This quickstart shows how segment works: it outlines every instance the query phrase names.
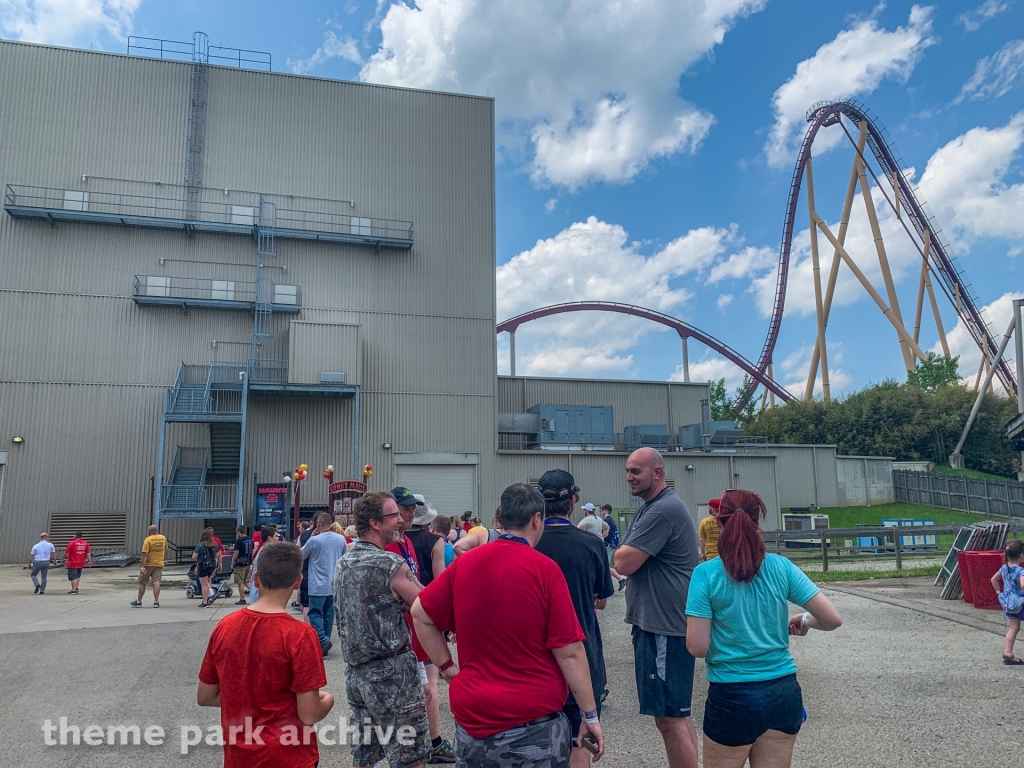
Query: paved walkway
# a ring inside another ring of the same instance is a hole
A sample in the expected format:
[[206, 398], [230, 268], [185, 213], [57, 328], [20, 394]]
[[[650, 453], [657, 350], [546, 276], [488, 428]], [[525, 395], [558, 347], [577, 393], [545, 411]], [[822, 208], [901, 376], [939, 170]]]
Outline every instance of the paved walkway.
[[[31, 768], [126, 768], [221, 764], [217, 747], [195, 747], [188, 758], [180, 755], [180, 726], [189, 724], [208, 725], [218, 722], [217, 711], [195, 706], [195, 677], [212, 625], [234, 607], [223, 603], [213, 610], [197, 610], [180, 589], [165, 591], [161, 609], [131, 609], [130, 574], [87, 572], [81, 595], [66, 596], [57, 571], [49, 595], [33, 596], [25, 570], [2, 565], [0, 575], [0, 648], [0, 721], [6, 725], [3, 764]], [[999, 664], [1001, 614], [939, 600], [928, 579], [827, 586], [847, 622], [836, 633], [816, 633], [792, 641], [809, 716], [798, 740], [794, 765], [803, 768], [940, 768], [1019, 765], [1024, 670]], [[621, 622], [625, 603], [617, 592], [601, 619], [612, 695], [606, 704], [604, 720], [609, 746], [604, 765], [613, 768], [663, 768], [666, 759], [651, 718], [638, 716], [628, 626]], [[164, 746], [44, 746], [42, 724], [48, 717], [56, 724], [61, 716], [78, 725], [162, 725], [168, 736]], [[326, 661], [330, 689], [343, 703], [343, 661], [334, 654]], [[693, 711], [699, 727], [707, 688], [702, 663], [698, 661]], [[350, 766], [345, 747], [322, 747], [321, 767]], [[447, 715], [442, 729], [450, 738], [453, 725]], [[342, 702], [331, 718], [346, 713]]]

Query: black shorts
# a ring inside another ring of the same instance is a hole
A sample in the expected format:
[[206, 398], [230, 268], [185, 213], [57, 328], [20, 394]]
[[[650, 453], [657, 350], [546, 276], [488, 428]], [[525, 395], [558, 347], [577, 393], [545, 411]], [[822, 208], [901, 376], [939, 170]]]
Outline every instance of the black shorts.
[[685, 636], [670, 636], [653, 634], [633, 625], [632, 634], [635, 659], [635, 673], [641, 714], [657, 717], [681, 718], [690, 717], [695, 660], [687, 650]]
[[802, 693], [794, 673], [786, 676], [767, 681], [728, 683], [710, 683], [703, 724], [703, 733], [713, 741], [726, 747], [737, 747], [751, 745], [768, 730], [776, 730], [791, 735], [797, 734], [801, 728], [803, 717]]
[[216, 568], [206, 568], [198, 567], [196, 572], [197, 578], [209, 578], [213, 576], [216, 572]]
[[[582, 716], [580, 708], [573, 700], [563, 705], [562, 712], [568, 720], [570, 725], [570, 731], [574, 745], [578, 736], [582, 720]], [[598, 714], [600, 717], [601, 707], [600, 701], [597, 705]]]
[[309, 605], [308, 580], [303, 577], [299, 590], [299, 604], [303, 607], [308, 609]]
[[67, 577], [69, 581], [72, 581], [81, 578], [83, 568], [67, 568]]

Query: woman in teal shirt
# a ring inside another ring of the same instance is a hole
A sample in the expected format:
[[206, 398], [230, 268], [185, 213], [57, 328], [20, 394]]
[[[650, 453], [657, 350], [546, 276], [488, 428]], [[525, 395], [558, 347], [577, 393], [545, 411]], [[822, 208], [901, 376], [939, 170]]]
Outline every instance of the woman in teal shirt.
[[[802, 572], [786, 558], [766, 552], [759, 530], [759, 520], [767, 514], [764, 503], [755, 492], [729, 489], [723, 493], [718, 521], [720, 526], [719, 557], [701, 564], [694, 570], [687, 599], [687, 648], [694, 657], [705, 657], [709, 691], [705, 708], [703, 750], [705, 768], [742, 768], [749, 757], [751, 767], [784, 768], [790, 766], [796, 738], [802, 723], [803, 707], [795, 662], [789, 650], [789, 635], [806, 636], [808, 629], [831, 631], [843, 623], [835, 607]], [[806, 612], [789, 617], [788, 602], [803, 606]]]

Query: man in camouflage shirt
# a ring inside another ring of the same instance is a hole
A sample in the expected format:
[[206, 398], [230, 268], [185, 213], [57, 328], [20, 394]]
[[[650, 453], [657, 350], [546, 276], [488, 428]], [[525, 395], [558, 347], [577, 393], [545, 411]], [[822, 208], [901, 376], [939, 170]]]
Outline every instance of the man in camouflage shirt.
[[[416, 658], [412, 650], [410, 631], [403, 615], [423, 589], [402, 558], [383, 549], [396, 538], [399, 528], [399, 511], [393, 495], [386, 492], [370, 492], [361, 497], [354, 510], [358, 540], [352, 550], [338, 561], [334, 581], [336, 620], [343, 657], [346, 662], [346, 691], [350, 708], [350, 723], [369, 730], [372, 736], [368, 743], [352, 744], [353, 765], [359, 768], [372, 766], [386, 758], [391, 766], [417, 768], [424, 765], [431, 752], [424, 698]], [[391, 736], [383, 742], [377, 737], [378, 733]], [[408, 729], [409, 725], [415, 730], [414, 736], [408, 737]]]

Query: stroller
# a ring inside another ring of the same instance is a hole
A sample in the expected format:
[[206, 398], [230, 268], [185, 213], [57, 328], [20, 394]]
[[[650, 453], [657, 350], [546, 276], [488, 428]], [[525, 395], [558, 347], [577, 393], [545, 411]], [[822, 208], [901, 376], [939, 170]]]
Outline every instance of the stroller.
[[[222, 598], [230, 598], [233, 594], [233, 590], [228, 582], [233, 572], [231, 561], [232, 555], [226, 554], [220, 556], [220, 568], [211, 578], [211, 584], [216, 591], [213, 599]], [[202, 597], [202, 589], [196, 573], [197, 569], [197, 563], [193, 563], [188, 572], [189, 583], [186, 587], [185, 593], [188, 600], [197, 597]]]

